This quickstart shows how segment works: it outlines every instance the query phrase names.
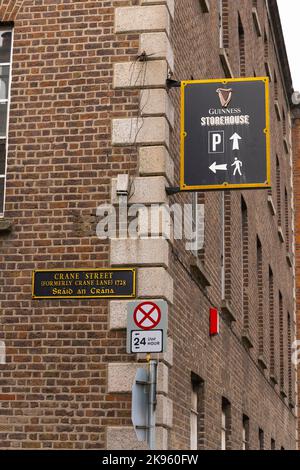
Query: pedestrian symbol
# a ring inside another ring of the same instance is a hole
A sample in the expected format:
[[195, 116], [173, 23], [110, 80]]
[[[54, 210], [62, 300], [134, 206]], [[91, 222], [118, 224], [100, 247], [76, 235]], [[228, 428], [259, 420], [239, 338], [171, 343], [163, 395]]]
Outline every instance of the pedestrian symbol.
[[235, 176], [237, 172], [238, 172], [240, 176], [242, 176], [241, 169], [241, 168], [243, 164], [236, 156], [234, 163], [231, 166], [235, 167], [234, 170], [233, 176]]

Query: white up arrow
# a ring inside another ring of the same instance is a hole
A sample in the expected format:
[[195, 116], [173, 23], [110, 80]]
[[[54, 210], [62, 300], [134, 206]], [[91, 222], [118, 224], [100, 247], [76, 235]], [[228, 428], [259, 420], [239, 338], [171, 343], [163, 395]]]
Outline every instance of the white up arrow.
[[216, 174], [217, 170], [221, 170], [226, 171], [227, 169], [227, 164], [223, 164], [217, 165], [217, 164], [215, 161], [209, 168], [212, 172]]
[[239, 140], [243, 139], [236, 133], [229, 139], [232, 140], [233, 140], [233, 150], [239, 150]]

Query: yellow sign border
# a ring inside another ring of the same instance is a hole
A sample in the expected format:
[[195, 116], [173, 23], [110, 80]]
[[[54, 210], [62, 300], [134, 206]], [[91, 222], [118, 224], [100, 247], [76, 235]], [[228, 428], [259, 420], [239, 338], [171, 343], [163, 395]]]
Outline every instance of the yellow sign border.
[[[200, 80], [186, 80], [181, 82], [181, 106], [180, 129], [180, 191], [192, 191], [213, 190], [242, 189], [267, 189], [271, 187], [271, 154], [270, 131], [270, 112], [269, 105], [270, 101], [269, 90], [269, 85], [270, 81], [268, 77], [252, 77], [250, 78], [222, 79]], [[225, 183], [221, 185], [203, 185], [189, 186], [184, 183], [184, 166], [185, 168], [184, 140], [187, 134], [184, 127], [185, 121], [185, 95], [184, 91], [186, 86], [190, 84], [200, 84], [221, 83], [225, 85], [228, 83], [237, 82], [254, 82], [256, 81], [263, 81], [265, 84], [265, 98], [266, 120], [266, 126], [264, 131], [266, 135], [266, 157], [267, 179], [265, 183], [239, 184], [231, 184]]]
[[[60, 269], [37, 269], [32, 271], [32, 299], [49, 299], [53, 300], [66, 299], [108, 299], [112, 298], [125, 299], [129, 298], [132, 299], [136, 298], [136, 268], [84, 268], [77, 269], [67, 268]], [[68, 272], [73, 272], [96, 271], [98, 272], [109, 271], [132, 271], [133, 275], [133, 286], [131, 295], [110, 295], [80, 296], [38, 296], [34, 295], [34, 286], [35, 274], [38, 272]]]

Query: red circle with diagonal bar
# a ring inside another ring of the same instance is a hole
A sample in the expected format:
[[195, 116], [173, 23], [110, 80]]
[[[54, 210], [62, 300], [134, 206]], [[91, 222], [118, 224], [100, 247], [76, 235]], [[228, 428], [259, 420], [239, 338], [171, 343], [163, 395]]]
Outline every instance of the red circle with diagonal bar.
[[133, 319], [135, 323], [140, 329], [145, 330], [149, 330], [153, 329], [159, 325], [161, 318], [161, 311], [157, 304], [147, 301], [149, 302], [144, 302], [139, 304], [134, 310]]

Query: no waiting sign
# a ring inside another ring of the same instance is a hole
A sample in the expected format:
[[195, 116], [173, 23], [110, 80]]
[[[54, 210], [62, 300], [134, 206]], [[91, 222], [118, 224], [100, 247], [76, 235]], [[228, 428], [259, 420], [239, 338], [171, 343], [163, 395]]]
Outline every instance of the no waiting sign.
[[167, 347], [168, 307], [167, 302], [162, 300], [149, 300], [145, 301], [136, 301], [128, 303], [127, 314], [127, 353], [158, 353], [165, 352]]
[[180, 188], [183, 191], [270, 188], [270, 139], [269, 116], [269, 80], [266, 76], [260, 78], [230, 79], [221, 79], [197, 81], [185, 81], [181, 83], [181, 153]]
[[157, 304], [153, 302], [147, 301], [148, 302], [139, 303], [134, 311], [133, 318], [135, 323], [137, 327], [143, 330], [151, 330], [158, 326], [160, 322], [161, 318], [161, 310]]

